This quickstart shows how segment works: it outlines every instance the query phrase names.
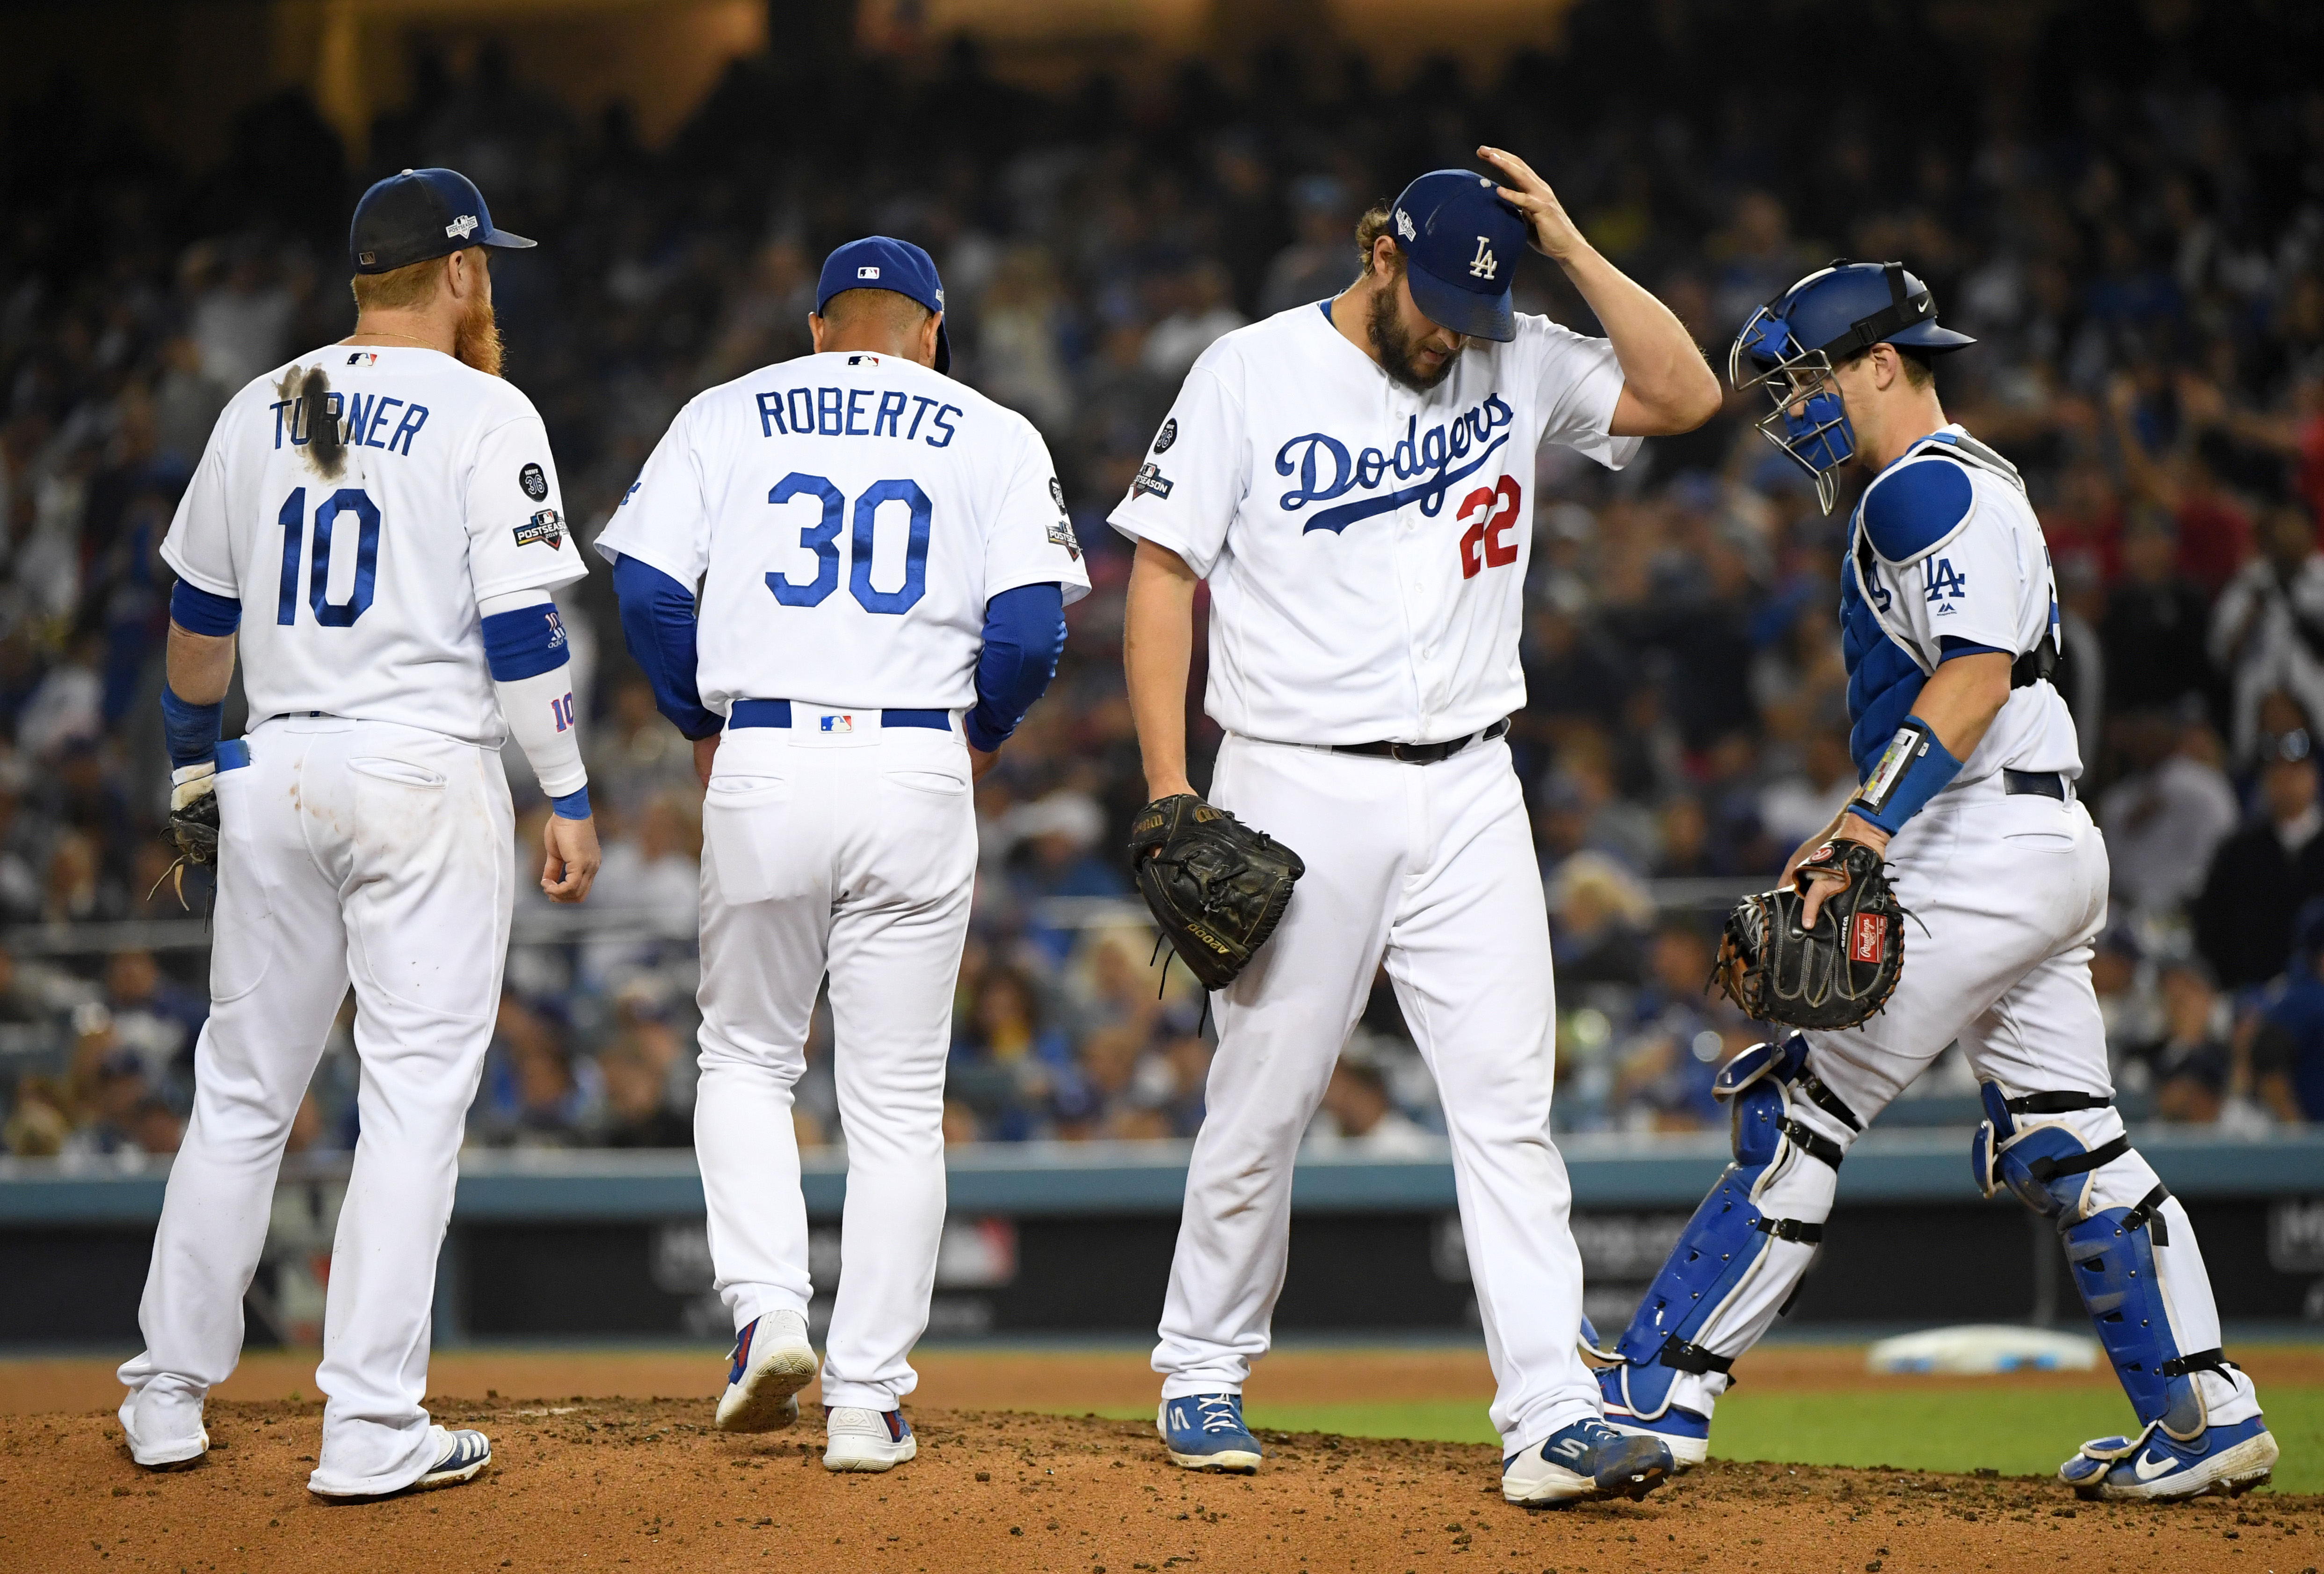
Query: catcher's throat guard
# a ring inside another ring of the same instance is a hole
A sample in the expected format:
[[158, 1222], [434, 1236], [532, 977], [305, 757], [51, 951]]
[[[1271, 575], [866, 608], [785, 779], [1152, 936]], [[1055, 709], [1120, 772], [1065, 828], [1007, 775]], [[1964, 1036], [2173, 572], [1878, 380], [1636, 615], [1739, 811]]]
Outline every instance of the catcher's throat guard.
[[1858, 1026], [1885, 1007], [1901, 975], [1904, 949], [1903, 911], [1884, 875], [1881, 855], [1868, 845], [1842, 837], [1818, 848], [1802, 866], [1839, 875], [1846, 881], [1825, 900], [1813, 931], [1802, 927], [1805, 896], [1794, 884], [1746, 896], [1726, 921], [1713, 980], [1753, 1020], [1830, 1032]]
[[1238, 977], [1278, 925], [1305, 866], [1294, 851], [1192, 794], [1179, 794], [1148, 803], [1133, 822], [1130, 845], [1131, 873], [1163, 936], [1207, 990], [1225, 988]]

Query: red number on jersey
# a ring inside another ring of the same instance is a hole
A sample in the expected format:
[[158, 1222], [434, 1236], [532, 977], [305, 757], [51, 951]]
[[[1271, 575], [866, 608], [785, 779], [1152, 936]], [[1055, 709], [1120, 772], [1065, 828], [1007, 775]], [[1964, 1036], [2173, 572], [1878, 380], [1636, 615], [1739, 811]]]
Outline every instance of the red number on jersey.
[[1463, 579], [1474, 578], [1484, 567], [1505, 567], [1516, 563], [1519, 550], [1514, 529], [1521, 501], [1521, 488], [1513, 477], [1502, 476], [1493, 488], [1480, 487], [1464, 498], [1456, 514], [1456, 522], [1468, 525], [1459, 541]]

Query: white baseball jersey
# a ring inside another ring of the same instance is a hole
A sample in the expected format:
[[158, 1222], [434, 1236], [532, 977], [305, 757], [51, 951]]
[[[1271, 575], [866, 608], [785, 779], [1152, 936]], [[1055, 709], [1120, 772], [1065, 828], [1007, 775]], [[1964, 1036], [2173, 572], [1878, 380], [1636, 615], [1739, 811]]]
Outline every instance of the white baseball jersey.
[[1534, 509], [1534, 460], [1541, 441], [1564, 443], [1614, 468], [1633, 458], [1640, 442], [1607, 432], [1625, 380], [1609, 342], [1580, 336], [1540, 316], [1518, 313], [1512, 342], [1471, 341], [1443, 384], [1423, 394], [1395, 382], [1334, 328], [1325, 302], [1294, 309], [1219, 338], [1196, 362], [1129, 495], [1110, 517], [1114, 528], [1176, 552], [1211, 584], [1208, 714], [1229, 731], [1282, 742], [1443, 741], [1473, 733], [1525, 705], [1518, 639]]
[[[2019, 656], [2061, 636], [2053, 580], [2043, 534], [2015, 468], [1955, 424], [1921, 440], [1867, 486], [1851, 522], [1850, 560], [1843, 578], [1843, 638], [1851, 682], [1852, 745], [1861, 775], [1868, 778], [1926, 680], [1948, 655], [1967, 647]], [[1964, 786], [2006, 768], [2079, 776], [2081, 766], [2070, 711], [2054, 685], [2037, 683], [2014, 690], [1955, 781]]]
[[629, 554], [700, 593], [696, 678], [704, 706], [723, 716], [736, 699], [795, 699], [857, 706], [964, 709], [973, 705], [986, 601], [1011, 588], [1055, 581], [1070, 603], [1090, 585], [1046, 445], [1028, 420], [947, 377], [899, 356], [835, 351], [785, 361], [698, 395], [680, 412], [595, 545], [610, 561]]
[[[567, 584], [586, 574], [577, 544], [568, 542], [545, 427], [528, 398], [512, 384], [431, 349], [340, 346], [325, 347], [244, 386], [221, 414], [161, 549], [164, 560], [197, 588], [241, 600], [240, 655], [252, 721], [306, 712], [417, 727], [486, 746], [499, 746], [506, 733], [486, 662], [478, 603], [485, 597]], [[345, 449], [336, 461], [318, 467], [313, 444], [318, 421], [336, 422]], [[318, 414], [305, 390], [315, 369], [327, 385]]]

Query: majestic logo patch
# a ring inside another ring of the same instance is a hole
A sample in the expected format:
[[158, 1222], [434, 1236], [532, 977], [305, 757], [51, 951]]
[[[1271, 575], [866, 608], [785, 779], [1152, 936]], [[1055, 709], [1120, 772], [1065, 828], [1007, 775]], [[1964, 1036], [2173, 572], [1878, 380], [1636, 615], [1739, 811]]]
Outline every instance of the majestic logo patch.
[[527, 523], [515, 528], [513, 532], [516, 544], [521, 546], [545, 541], [554, 550], [560, 551], [565, 532], [561, 516], [554, 509], [543, 509], [534, 514]]
[[466, 240], [479, 226], [479, 220], [476, 215], [465, 215], [447, 225], [445, 230], [447, 236]]
[[1157, 465], [1149, 461], [1138, 471], [1132, 484], [1132, 495], [1149, 494], [1166, 501], [1169, 496], [1174, 484], [1160, 473]]
[[1477, 253], [1468, 268], [1471, 275], [1489, 280], [1497, 275], [1498, 262], [1489, 247], [1488, 237], [1480, 235], [1478, 238]]
[[1859, 913], [1854, 918], [1849, 947], [1851, 961], [1877, 965], [1882, 961], [1885, 952], [1885, 925], [1880, 915], [1874, 913]]
[[1167, 419], [1154, 442], [1151, 451], [1157, 456], [1168, 450], [1175, 443], [1177, 434], [1177, 429], [1175, 418]]
[[538, 463], [529, 462], [521, 467], [518, 477], [521, 487], [527, 495], [537, 502], [545, 501], [549, 491], [549, 486], [544, 470]]

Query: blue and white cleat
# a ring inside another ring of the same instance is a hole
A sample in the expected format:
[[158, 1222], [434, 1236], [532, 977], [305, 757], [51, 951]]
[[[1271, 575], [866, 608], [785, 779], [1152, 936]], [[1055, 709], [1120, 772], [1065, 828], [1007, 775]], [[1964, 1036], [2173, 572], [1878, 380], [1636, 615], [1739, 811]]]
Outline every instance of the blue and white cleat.
[[899, 1410], [881, 1412], [859, 1407], [835, 1407], [827, 1412], [827, 1443], [823, 1463], [826, 1470], [836, 1472], [883, 1472], [917, 1457], [917, 1440]]
[[1627, 1435], [1592, 1417], [1572, 1424], [1504, 1461], [1503, 1496], [1511, 1504], [1531, 1507], [1593, 1501], [1619, 1496], [1637, 1501], [1668, 1479], [1677, 1469], [1670, 1449], [1655, 1436]]
[[466, 1483], [476, 1477], [493, 1463], [488, 1438], [482, 1431], [466, 1429], [449, 1430], [440, 1426], [431, 1426], [430, 1432], [441, 1441], [436, 1462], [408, 1490], [423, 1491]]
[[2112, 1437], [2089, 1441], [2060, 1468], [2059, 1477], [2082, 1498], [2114, 1500], [2173, 1500], [2211, 1495], [2236, 1496], [2269, 1480], [2280, 1449], [2259, 1415], [2239, 1423], [2209, 1426], [2192, 1441], [2180, 1442], [2152, 1423], [2135, 1438]]
[[1255, 1472], [1263, 1457], [1261, 1448], [1242, 1420], [1240, 1394], [1220, 1393], [1164, 1399], [1157, 1412], [1157, 1430], [1174, 1464], [1188, 1468], [1245, 1473]]
[[715, 1424], [721, 1431], [752, 1433], [782, 1430], [793, 1424], [799, 1412], [796, 1394], [816, 1377], [819, 1363], [807, 1339], [805, 1319], [796, 1311], [768, 1312], [744, 1327], [737, 1336], [726, 1387], [717, 1407]]
[[1670, 1450], [1676, 1472], [1683, 1472], [1705, 1462], [1708, 1453], [1709, 1419], [1691, 1410], [1672, 1404], [1653, 1420], [1643, 1420], [1620, 1409], [1611, 1397], [1606, 1406], [1605, 1424], [1625, 1436], [1657, 1440]]

